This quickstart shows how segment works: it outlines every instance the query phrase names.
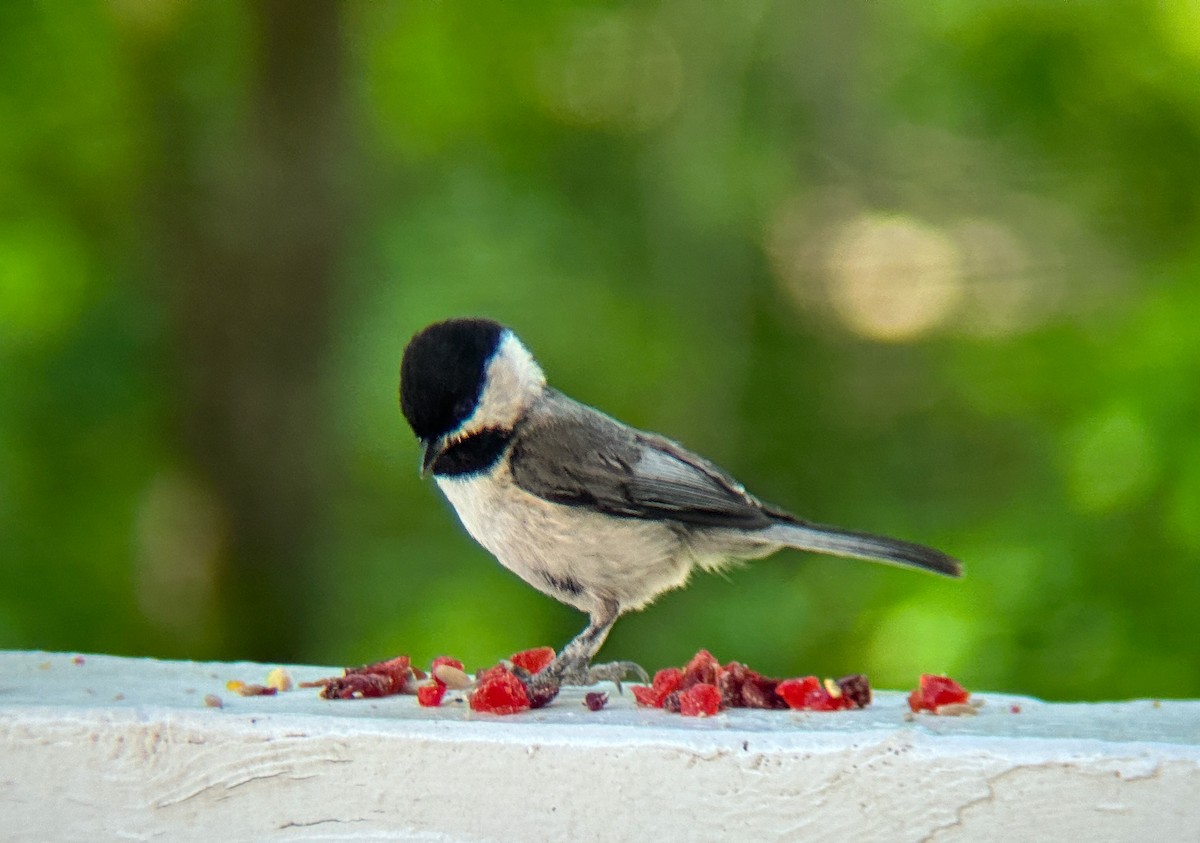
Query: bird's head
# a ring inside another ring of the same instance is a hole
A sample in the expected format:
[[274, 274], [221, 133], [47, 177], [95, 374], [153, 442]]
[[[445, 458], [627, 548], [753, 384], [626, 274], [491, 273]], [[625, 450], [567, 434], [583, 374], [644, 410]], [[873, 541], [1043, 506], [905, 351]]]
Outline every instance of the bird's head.
[[532, 356], [511, 331], [493, 320], [473, 318], [455, 318], [433, 324], [418, 332], [406, 346], [401, 367], [400, 400], [403, 414], [423, 447], [421, 473], [426, 473], [449, 447], [472, 435], [486, 431], [511, 431], [546, 386], [544, 374]]

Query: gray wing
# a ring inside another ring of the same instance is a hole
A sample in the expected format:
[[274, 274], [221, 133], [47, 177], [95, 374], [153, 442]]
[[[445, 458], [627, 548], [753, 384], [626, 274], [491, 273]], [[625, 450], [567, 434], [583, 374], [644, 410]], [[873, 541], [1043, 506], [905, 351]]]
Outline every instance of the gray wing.
[[591, 408], [549, 390], [515, 433], [510, 456], [513, 477], [519, 487], [546, 500], [620, 516], [672, 521], [705, 526], [750, 528], [765, 527], [776, 522], [772, 515], [733, 478], [709, 462], [664, 437], [634, 430]]

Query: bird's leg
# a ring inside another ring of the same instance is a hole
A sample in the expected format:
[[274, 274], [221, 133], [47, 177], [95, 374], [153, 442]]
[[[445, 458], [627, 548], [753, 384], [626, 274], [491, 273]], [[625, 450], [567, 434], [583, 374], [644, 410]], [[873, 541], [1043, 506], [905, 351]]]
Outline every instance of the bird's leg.
[[590, 661], [603, 644], [609, 632], [620, 614], [619, 603], [611, 600], [603, 600], [590, 614], [590, 621], [587, 627], [566, 645], [550, 664], [534, 677], [534, 682], [559, 685], [588, 685], [604, 680], [615, 681], [619, 690], [621, 681], [630, 674], [636, 675], [644, 681], [649, 680], [645, 670], [633, 662], [621, 661], [592, 666]]

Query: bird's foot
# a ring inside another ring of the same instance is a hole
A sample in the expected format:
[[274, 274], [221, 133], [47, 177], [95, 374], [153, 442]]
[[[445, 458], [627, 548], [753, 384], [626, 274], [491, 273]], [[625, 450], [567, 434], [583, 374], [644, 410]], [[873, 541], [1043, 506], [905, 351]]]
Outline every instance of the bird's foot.
[[631, 661], [615, 661], [603, 664], [589, 666], [587, 670], [587, 684], [594, 684], [601, 681], [611, 681], [616, 685], [618, 692], [622, 692], [622, 681], [631, 678], [637, 679], [644, 683], [649, 681], [649, 676], [646, 670], [636, 663]]
[[545, 676], [547, 681], [556, 681], [559, 685], [582, 686], [589, 686], [602, 681], [612, 681], [620, 692], [624, 680], [633, 677], [645, 682], [650, 681], [647, 672], [637, 663], [630, 661], [617, 661], [596, 665], [581, 661], [559, 663], [555, 661], [532, 679], [536, 682]]

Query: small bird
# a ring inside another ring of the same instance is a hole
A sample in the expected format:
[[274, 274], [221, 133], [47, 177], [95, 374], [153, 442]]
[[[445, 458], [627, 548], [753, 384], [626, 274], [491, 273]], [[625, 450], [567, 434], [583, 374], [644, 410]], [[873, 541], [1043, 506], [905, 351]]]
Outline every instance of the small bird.
[[435, 323], [418, 332], [406, 346], [401, 367], [400, 398], [403, 414], [422, 447], [421, 476], [431, 472], [470, 535], [516, 575], [541, 592], [587, 613], [590, 622], [534, 680], [550, 683], [581, 685], [646, 673], [633, 662], [591, 663], [620, 614], [645, 607], [664, 591], [684, 586], [694, 568], [714, 570], [734, 559], [758, 559], [784, 547], [918, 568], [952, 577], [962, 576], [961, 562], [937, 550], [905, 541], [811, 523], [756, 498], [724, 470], [663, 436], [634, 429], [547, 386], [543, 371], [511, 330], [490, 319], [458, 318]]

